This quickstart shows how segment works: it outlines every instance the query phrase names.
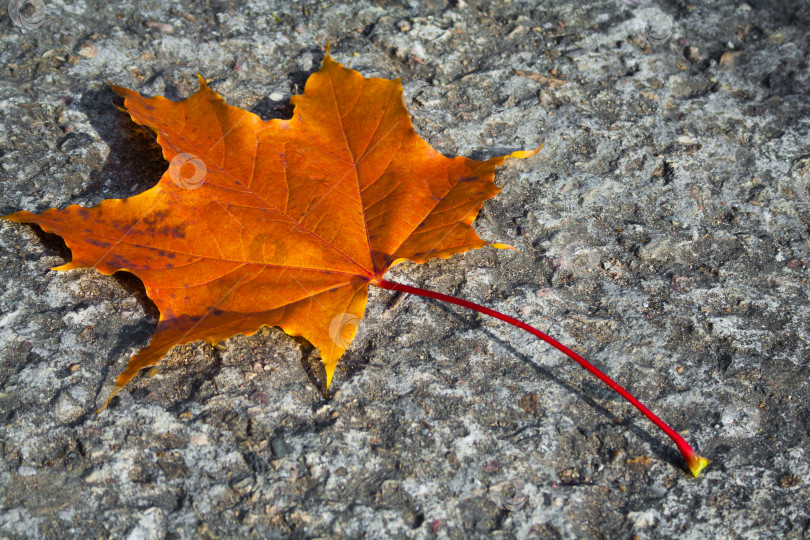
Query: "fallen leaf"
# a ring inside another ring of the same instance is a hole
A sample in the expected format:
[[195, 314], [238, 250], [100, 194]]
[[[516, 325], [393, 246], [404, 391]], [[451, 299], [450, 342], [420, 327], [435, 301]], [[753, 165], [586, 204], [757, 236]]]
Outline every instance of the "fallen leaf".
[[327, 54], [320, 70], [309, 78], [303, 94], [290, 98], [295, 110], [291, 119], [263, 121], [253, 113], [229, 105], [200, 78], [200, 90], [185, 101], [174, 102], [162, 97], [150, 98], [114, 85], [133, 121], [153, 129], [169, 166], [157, 185], [141, 194], [121, 200], [106, 200], [91, 209], [73, 205], [62, 210], [50, 209], [37, 215], [22, 210], [5, 217], [11, 221], [37, 223], [43, 230], [62, 236], [73, 253], [72, 261], [54, 270], [93, 267], [105, 275], [128, 270], [141, 279], [160, 313], [157, 329], [149, 345], [131, 358], [127, 369], [117, 378], [116, 387], [123, 387], [139, 370], [156, 364], [173, 346], [201, 339], [213, 344], [239, 333], [251, 335], [264, 326], [278, 326], [291, 335], [303, 336], [320, 350], [329, 388], [338, 359], [353, 339], [365, 308], [369, 284], [378, 282], [392, 265], [405, 260], [421, 263], [487, 245], [470, 226], [485, 201], [497, 193], [493, 170], [508, 157], [529, 157], [540, 149], [483, 160], [444, 157], [416, 134], [403, 102], [401, 82], [363, 76], [337, 63]]

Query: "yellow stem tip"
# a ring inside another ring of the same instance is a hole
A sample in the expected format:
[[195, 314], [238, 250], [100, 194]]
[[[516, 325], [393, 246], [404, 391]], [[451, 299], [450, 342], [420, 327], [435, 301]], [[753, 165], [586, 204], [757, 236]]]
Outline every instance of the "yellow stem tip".
[[687, 464], [694, 477], [698, 477], [701, 471], [709, 464], [709, 460], [697, 455], [695, 455], [692, 459], [688, 460]]

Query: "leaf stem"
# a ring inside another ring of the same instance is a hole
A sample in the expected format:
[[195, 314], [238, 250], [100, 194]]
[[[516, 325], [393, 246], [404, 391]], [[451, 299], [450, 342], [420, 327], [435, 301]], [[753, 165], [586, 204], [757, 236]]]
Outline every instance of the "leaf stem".
[[541, 331], [517, 319], [499, 312], [472, 302], [440, 293], [386, 280], [381, 278], [377, 278], [371, 282], [384, 289], [399, 291], [439, 300], [464, 307], [498, 319], [529, 332], [565, 354], [603, 382], [638, 409], [658, 427], [671, 438], [678, 448], [692, 474], [697, 477], [703, 469], [708, 464], [708, 460], [698, 455], [686, 441], [675, 431], [620, 385], [607, 376], [577, 353]]

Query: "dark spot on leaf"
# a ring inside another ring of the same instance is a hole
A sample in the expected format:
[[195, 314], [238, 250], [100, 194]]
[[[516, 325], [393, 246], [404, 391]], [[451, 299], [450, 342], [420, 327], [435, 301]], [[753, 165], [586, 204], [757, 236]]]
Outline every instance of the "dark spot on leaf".
[[139, 267], [124, 257], [118, 254], [112, 254], [106, 257], [106, 262], [112, 266], [120, 268], [125, 268], [130, 269]]
[[147, 216], [142, 219], [142, 223], [148, 225], [152, 225], [164, 220], [167, 215], [167, 211], [155, 211], [152, 215]]
[[184, 228], [164, 227], [158, 231], [158, 235], [167, 236], [171, 236], [177, 238], [181, 238], [179, 239], [185, 238], [185, 233]]
[[85, 241], [89, 244], [102, 248], [107, 248], [111, 246], [112, 245], [108, 242], [89, 238]]

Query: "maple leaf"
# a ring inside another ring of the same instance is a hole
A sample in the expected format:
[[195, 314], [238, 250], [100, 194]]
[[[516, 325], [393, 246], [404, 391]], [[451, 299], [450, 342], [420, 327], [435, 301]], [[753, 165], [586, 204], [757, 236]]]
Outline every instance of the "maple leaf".
[[173, 102], [161, 97], [146, 98], [131, 90], [113, 85], [133, 120], [153, 130], [170, 166], [157, 185], [141, 194], [121, 200], [106, 200], [91, 209], [74, 205], [37, 214], [21, 211], [5, 217], [11, 221], [37, 223], [43, 230], [62, 236], [73, 253], [72, 261], [54, 270], [92, 267], [106, 275], [125, 270], [138, 276], [161, 314], [151, 343], [132, 357], [106, 402], [141, 369], [157, 364], [173, 346], [201, 339], [213, 344], [239, 333], [251, 335], [264, 326], [278, 326], [289, 334], [303, 336], [320, 350], [329, 389], [337, 362], [354, 337], [365, 308], [369, 284], [454, 303], [500, 319], [529, 332], [565, 353], [637, 407], [675, 442], [695, 477], [709, 462], [695, 453], [685, 440], [624, 389], [570, 349], [524, 322], [471, 302], [383, 279], [389, 267], [405, 259], [418, 263], [488, 245], [471, 227], [484, 202], [500, 191], [494, 184], [494, 170], [508, 157], [526, 158], [541, 150], [521, 151], [483, 161], [441, 155], [415, 133], [405, 106], [400, 82], [366, 77], [335, 62], [326, 54], [321, 69], [309, 77], [303, 94], [291, 98], [295, 110], [291, 119], [264, 121], [252, 113], [229, 105], [200, 78], [200, 90], [185, 101]]
[[[147, 98], [129, 89], [112, 85], [133, 120], [155, 131], [169, 167], [156, 186], [131, 198], [104, 201], [91, 209], [73, 205], [62, 210], [50, 209], [38, 215], [23, 211], [6, 216], [12, 221], [37, 223], [43, 230], [63, 236], [74, 257], [55, 271], [91, 266], [106, 275], [122, 270], [136, 274], [161, 314], [150, 344], [132, 357], [127, 368], [115, 383], [122, 388], [140, 369], [154, 365], [175, 345], [201, 340], [214, 344], [238, 333], [251, 335], [264, 326], [280, 326], [287, 334], [303, 336], [320, 351], [329, 387], [338, 360], [352, 340], [365, 309], [369, 284], [379, 280], [392, 265], [405, 259], [420, 263], [487, 245], [470, 226], [485, 201], [497, 193], [493, 171], [507, 156], [481, 161], [443, 156], [416, 134], [404, 104], [401, 82], [366, 77], [333, 61], [327, 53], [320, 70], [308, 79], [304, 93], [290, 98], [295, 110], [291, 119], [263, 121], [253, 113], [229, 105], [200, 78], [200, 91], [178, 103], [162, 97]], [[540, 149], [513, 153], [511, 157], [530, 157]]]

